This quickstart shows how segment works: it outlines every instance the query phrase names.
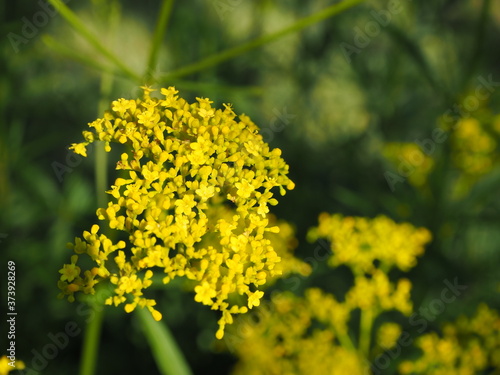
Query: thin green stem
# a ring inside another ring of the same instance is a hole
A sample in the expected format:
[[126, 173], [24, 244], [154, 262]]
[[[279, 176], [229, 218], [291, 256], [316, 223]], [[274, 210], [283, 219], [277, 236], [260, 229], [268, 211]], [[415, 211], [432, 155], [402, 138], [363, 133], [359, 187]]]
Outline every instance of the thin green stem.
[[423, 76], [427, 81], [433, 90], [440, 94], [443, 94], [446, 98], [448, 94], [442, 86], [442, 83], [437, 81], [435, 77], [435, 73], [429, 64], [421, 48], [413, 39], [409, 37], [408, 33], [398, 27], [390, 24], [387, 28], [388, 33], [411, 58], [420, 70]]
[[46, 34], [42, 36], [42, 40], [44, 44], [55, 52], [62, 56], [79, 62], [87, 66], [95, 69], [100, 72], [115, 73], [115, 68], [108, 66], [103, 65], [96, 60], [90, 57], [86, 54], [80, 53], [55, 40], [52, 36]]
[[166, 325], [161, 322], [155, 321], [148, 310], [141, 308], [137, 308], [134, 312], [138, 318], [151, 348], [160, 372], [163, 375], [193, 375], [182, 353], [178, 347], [174, 338]]
[[[82, 358], [80, 370], [80, 375], [94, 375], [96, 366], [99, 349], [100, 334], [102, 326], [103, 317], [104, 313], [104, 309], [94, 309], [95, 314], [94, 319], [89, 322], [86, 328], [82, 353]], [[96, 191], [97, 201], [98, 207], [107, 207], [107, 196], [105, 192], [108, 186], [107, 175], [107, 155], [102, 142], [95, 143], [95, 161]], [[102, 72], [101, 79], [101, 88], [100, 86], [101, 95], [98, 107], [98, 113], [99, 117], [104, 112], [108, 105], [110, 92], [112, 88], [113, 76]]]
[[[96, 186], [98, 207], [105, 208], [107, 207], [107, 196], [105, 192], [108, 188], [107, 169], [107, 165], [108, 155], [104, 148], [104, 144], [100, 142], [96, 145], [95, 164]], [[113, 76], [105, 73], [103, 73], [101, 79], [101, 98], [99, 102], [99, 116], [103, 115], [109, 104], [109, 97], [112, 86]]]
[[94, 313], [93, 318], [88, 324], [85, 330], [83, 341], [82, 356], [82, 360], [80, 366], [80, 375], [93, 375], [95, 372], [98, 351], [97, 350], [100, 337], [101, 330], [104, 313], [104, 309], [94, 309]]
[[356, 352], [357, 351], [355, 346], [347, 332], [335, 330], [335, 332], [340, 343], [343, 348], [347, 350], [352, 352]]
[[299, 31], [307, 27], [341, 13], [346, 10], [366, 0], [344, 0], [343, 2], [330, 6], [312, 15], [306, 17], [283, 29], [271, 34], [263, 36], [238, 46], [207, 57], [200, 61], [176, 70], [158, 78], [157, 82], [163, 82], [189, 75], [233, 58], [251, 50], [274, 41], [288, 34]]
[[475, 33], [474, 41], [472, 47], [472, 53], [466, 67], [461, 89], [463, 90], [466, 86], [474, 73], [482, 53], [482, 49], [484, 48], [486, 29], [488, 22], [489, 11], [491, 3], [491, 0], [483, 0], [483, 4], [479, 18], [477, 22]]
[[111, 62], [128, 77], [139, 82], [140, 77], [121, 62], [121, 60], [102, 44], [98, 38], [92, 33], [78, 17], [75, 13], [60, 0], [49, 0], [49, 1], [65, 20], [104, 57]]
[[178, 80], [169, 82], [174, 86], [185, 91], [208, 91], [212, 93], [242, 94], [249, 95], [260, 96], [264, 94], [263, 88], [258, 86], [233, 86], [213, 83], [205, 82], [201, 82]]
[[145, 78], [147, 82], [152, 78], [152, 74], [156, 66], [157, 61], [161, 43], [163, 39], [167, 27], [174, 1], [175, 0], [163, 0], [156, 26], [150, 50], [149, 55], [147, 69], [145, 73]]
[[363, 355], [367, 358], [369, 357], [371, 336], [372, 332], [372, 327], [374, 319], [374, 312], [372, 308], [370, 308], [361, 311], [360, 333], [359, 344], [359, 349], [362, 355]]

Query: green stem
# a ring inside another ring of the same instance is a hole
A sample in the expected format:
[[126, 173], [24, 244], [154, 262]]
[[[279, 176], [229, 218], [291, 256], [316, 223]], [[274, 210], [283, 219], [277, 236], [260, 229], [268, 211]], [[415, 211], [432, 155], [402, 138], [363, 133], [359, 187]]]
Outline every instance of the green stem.
[[158, 78], [158, 82], [168, 81], [188, 75], [218, 64], [226, 60], [233, 58], [246, 52], [276, 40], [290, 33], [296, 32], [316, 23], [336, 15], [366, 0], [344, 0], [344, 1], [326, 8], [312, 15], [306, 17], [283, 29], [271, 34], [263, 36], [233, 48], [231, 48], [206, 58], [200, 61], [176, 70]]
[[[80, 370], [80, 375], [94, 375], [96, 366], [99, 349], [100, 334], [102, 326], [104, 311], [102, 308], [98, 309], [94, 308], [95, 318], [88, 323], [86, 328], [82, 352], [82, 358]], [[95, 150], [95, 160], [96, 190], [97, 201], [98, 207], [107, 207], [107, 196], [105, 192], [108, 186], [107, 175], [107, 154], [101, 141], [94, 144]], [[113, 76], [102, 72], [101, 79], [101, 98], [98, 105], [98, 115], [100, 116], [104, 112], [108, 105], [110, 92], [112, 88]]]
[[182, 353], [178, 347], [174, 338], [166, 325], [160, 322], [155, 321], [148, 310], [141, 308], [136, 308], [135, 312], [139, 320], [151, 348], [160, 372], [163, 375], [193, 375]]
[[[105, 192], [108, 188], [107, 167], [108, 155], [104, 148], [104, 144], [100, 141], [96, 146], [95, 169], [96, 181], [97, 201], [98, 207], [105, 208], [107, 207], [107, 196]], [[109, 105], [109, 97], [112, 86], [113, 76], [105, 73], [101, 74], [101, 98], [99, 102], [98, 109], [99, 117], [103, 114]]]
[[161, 9], [158, 18], [150, 50], [147, 68], [147, 70], [145, 73], [145, 78], [147, 82], [152, 78], [153, 72], [156, 66], [157, 61], [161, 43], [165, 33], [167, 27], [171, 12], [173, 6], [174, 0], [163, 0]]
[[409, 55], [420, 70], [423, 76], [427, 81], [433, 90], [440, 94], [443, 93], [446, 97], [446, 90], [442, 87], [441, 83], [436, 80], [434, 72], [420, 47], [407, 33], [397, 26], [390, 25], [386, 28], [389, 34], [401, 48], [404, 51]]
[[211, 93], [240, 94], [258, 96], [264, 95], [264, 88], [257, 86], [233, 86], [213, 83], [207, 82], [199, 82], [179, 80], [169, 82], [176, 87], [185, 91], [207, 91]]
[[80, 53], [55, 40], [52, 36], [46, 34], [42, 36], [42, 40], [44, 44], [55, 52], [62, 56], [79, 62], [87, 66], [95, 69], [101, 72], [114, 73], [115, 68], [113, 68], [110, 66], [106, 66], [101, 63], [90, 57], [86, 54]]
[[104, 313], [104, 309], [97, 309], [93, 308], [94, 312], [93, 318], [88, 324], [85, 330], [83, 341], [82, 355], [82, 359], [80, 367], [80, 375], [92, 375], [95, 373], [95, 369], [97, 360], [98, 346]]
[[335, 330], [335, 332], [340, 343], [343, 348], [347, 350], [352, 352], [356, 352], [357, 351], [349, 335], [345, 332]]
[[464, 78], [462, 84], [461, 90], [464, 90], [470, 79], [474, 73], [484, 48], [487, 23], [491, 1], [492, 0], [483, 0], [483, 4], [479, 18], [477, 22], [475, 33], [474, 41], [472, 45], [472, 53], [469, 60], [465, 70]]
[[75, 13], [60, 0], [48, 0], [67, 22], [103, 56], [111, 62], [127, 76], [134, 80], [139, 81], [140, 77], [121, 62], [121, 60], [105, 47], [100, 41], [84, 24]]
[[371, 336], [372, 332], [372, 328], [374, 317], [374, 312], [372, 308], [370, 308], [361, 311], [360, 335], [359, 342], [359, 349], [362, 355], [364, 355], [366, 359], [369, 357]]

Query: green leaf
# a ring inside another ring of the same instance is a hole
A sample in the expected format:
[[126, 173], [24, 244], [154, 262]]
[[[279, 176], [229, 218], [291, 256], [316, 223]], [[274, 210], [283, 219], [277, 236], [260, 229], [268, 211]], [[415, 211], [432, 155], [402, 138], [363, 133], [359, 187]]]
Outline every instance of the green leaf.
[[162, 375], [192, 375], [191, 371], [167, 326], [164, 323], [155, 321], [148, 310], [142, 308], [138, 308], [134, 311], [139, 320], [150, 346], [157, 365]]

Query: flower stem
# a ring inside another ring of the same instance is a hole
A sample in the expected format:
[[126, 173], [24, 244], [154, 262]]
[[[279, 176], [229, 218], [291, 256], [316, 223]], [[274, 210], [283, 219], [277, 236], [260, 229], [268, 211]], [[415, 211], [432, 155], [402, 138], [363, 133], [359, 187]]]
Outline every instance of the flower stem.
[[152, 351], [159, 370], [162, 375], [193, 375], [182, 353], [178, 347], [174, 338], [168, 328], [166, 324], [154, 320], [149, 311], [143, 308], [136, 308], [135, 312], [139, 320]]
[[104, 313], [104, 309], [97, 309], [93, 308], [94, 312], [93, 318], [88, 324], [86, 328], [83, 341], [82, 358], [80, 369], [80, 375], [93, 375], [95, 371], [100, 335]]
[[374, 312], [372, 308], [370, 308], [361, 311], [360, 335], [359, 344], [359, 349], [362, 355], [364, 355], [366, 359], [369, 357], [371, 336], [372, 332], [372, 328], [374, 317]]
[[364, 1], [365, 0], [345, 0], [340, 3], [335, 4], [324, 9], [316, 13], [306, 17], [283, 29], [271, 34], [263, 36], [238, 46], [207, 57], [200, 61], [176, 70], [158, 78], [158, 82], [170, 81], [173, 79], [180, 78], [218, 64], [223, 61], [231, 59], [248, 51], [269, 43], [278, 39], [288, 34], [299, 31], [309, 26], [338, 14]]
[[[80, 375], [94, 375], [97, 361], [97, 357], [99, 349], [99, 345], [100, 335], [104, 313], [104, 309], [96, 308], [91, 302], [91, 306], [94, 310], [94, 317], [87, 325], [83, 341], [82, 355], [82, 359], [80, 367]], [[105, 192], [108, 186], [107, 175], [107, 154], [105, 151], [103, 143], [99, 142], [95, 145], [95, 160], [96, 194], [98, 207], [107, 207], [107, 196]], [[101, 88], [100, 86], [101, 95], [98, 107], [98, 112], [99, 116], [103, 113], [108, 104], [109, 98], [112, 86], [113, 76], [103, 72], [101, 75]]]
[[151, 78], [157, 62], [160, 46], [166, 30], [170, 16], [174, 0], [163, 0], [162, 4], [158, 18], [150, 50], [148, 61], [147, 71], [145, 73], [145, 78], [148, 82]]
[[352, 352], [356, 352], [356, 349], [351, 339], [347, 333], [336, 330], [335, 332], [340, 343], [343, 348], [347, 350]]
[[131, 70], [116, 56], [107, 48], [102, 44], [98, 37], [93, 34], [78, 17], [75, 13], [60, 0], [48, 0], [54, 7], [69, 24], [100, 53], [104, 57], [111, 62], [128, 77], [135, 80], [139, 80], [138, 75]]

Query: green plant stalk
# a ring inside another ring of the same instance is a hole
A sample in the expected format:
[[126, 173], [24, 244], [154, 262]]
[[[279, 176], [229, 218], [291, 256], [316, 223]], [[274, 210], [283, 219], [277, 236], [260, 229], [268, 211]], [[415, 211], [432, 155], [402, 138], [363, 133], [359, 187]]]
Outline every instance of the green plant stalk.
[[[115, 73], [117, 69], [102, 64], [85, 54], [80, 53], [70, 48], [54, 39], [53, 37], [45, 33], [42, 37], [42, 41], [44, 44], [55, 52], [64, 57], [74, 60], [83, 64], [100, 72]], [[118, 73], [123, 74], [120, 70]]]
[[121, 62], [121, 60], [117, 57], [99, 41], [99, 40], [84, 24], [75, 13], [60, 0], [48, 0], [54, 7], [69, 24], [100, 53], [100, 54], [111, 62], [128, 77], [139, 82], [140, 77]]
[[447, 95], [441, 81], [440, 83], [435, 79], [436, 75], [425, 56], [425, 55], [419, 45], [402, 30], [398, 27], [390, 24], [387, 28], [388, 33], [401, 48], [404, 51], [412, 58], [412, 60], [420, 70], [423, 76], [427, 81], [431, 88], [437, 92], [437, 93]]
[[361, 353], [365, 358], [369, 358], [370, 350], [370, 345], [372, 329], [374, 318], [375, 316], [373, 308], [369, 308], [365, 310], [361, 310], [360, 334], [359, 343], [359, 349]]
[[366, 0], [344, 0], [344, 1], [326, 8], [312, 15], [306, 17], [283, 29], [271, 34], [263, 36], [238, 46], [221, 52], [205, 58], [200, 61], [173, 71], [157, 79], [158, 82], [168, 81], [189, 75], [220, 63], [240, 55], [246, 52], [274, 41], [288, 34], [296, 32], [314, 24], [341, 13]]
[[474, 41], [472, 49], [472, 53], [469, 60], [465, 70], [465, 74], [463, 74], [463, 81], [461, 87], [461, 92], [465, 89], [477, 66], [481, 56], [482, 50], [484, 46], [486, 30], [488, 22], [488, 18], [490, 11], [491, 0], [483, 0], [483, 4], [479, 18], [477, 22], [475, 33]]
[[[113, 67], [104, 65], [91, 58], [87, 55], [79, 53], [60, 43], [51, 36], [45, 33], [42, 37], [43, 43], [60, 55], [78, 62], [90, 68], [96, 69], [98, 71], [118, 75], [125, 77], [121, 71], [117, 71]], [[199, 82], [181, 80], [170, 82], [181, 90], [205, 91], [227, 93], [238, 93], [248, 95], [259, 96], [263, 94], [263, 89], [258, 86], [234, 86], [217, 84], [213, 83]]]
[[95, 373], [95, 369], [97, 360], [98, 346], [104, 313], [104, 309], [93, 309], [94, 311], [93, 319], [89, 322], [86, 328], [83, 340], [82, 357], [80, 368], [80, 375], [92, 375]]
[[261, 96], [264, 94], [263, 88], [258, 86], [233, 86], [213, 83], [205, 82], [197, 82], [180, 80], [176, 80], [171, 82], [171, 84], [176, 86], [176, 88], [181, 89], [187, 91], [191, 90], [194, 91], [208, 91], [211, 93], [242, 94], [246, 95]]
[[155, 321], [147, 309], [138, 307], [134, 311], [139, 320], [151, 348], [159, 370], [162, 375], [192, 375], [191, 371], [175, 341], [166, 324]]
[[[80, 375], [94, 375], [96, 366], [99, 349], [100, 334], [102, 327], [104, 313], [104, 309], [94, 309], [95, 316], [87, 325], [83, 341], [82, 356], [82, 360], [80, 366]], [[107, 207], [107, 196], [105, 192], [108, 188], [107, 173], [107, 161], [108, 157], [102, 142], [95, 143], [95, 166], [97, 203], [98, 207]], [[101, 97], [98, 107], [98, 113], [99, 117], [104, 112], [108, 105], [109, 97], [112, 88], [113, 76], [102, 72], [101, 79]]]
[[339, 331], [334, 329], [336, 335], [342, 347], [347, 350], [352, 352], [356, 352], [357, 350], [348, 334], [349, 333]]
[[165, 33], [171, 13], [174, 1], [175, 0], [163, 0], [156, 26], [150, 50], [148, 61], [147, 69], [145, 73], [145, 78], [147, 82], [152, 78], [152, 74], [156, 66], [157, 61], [161, 43]]

